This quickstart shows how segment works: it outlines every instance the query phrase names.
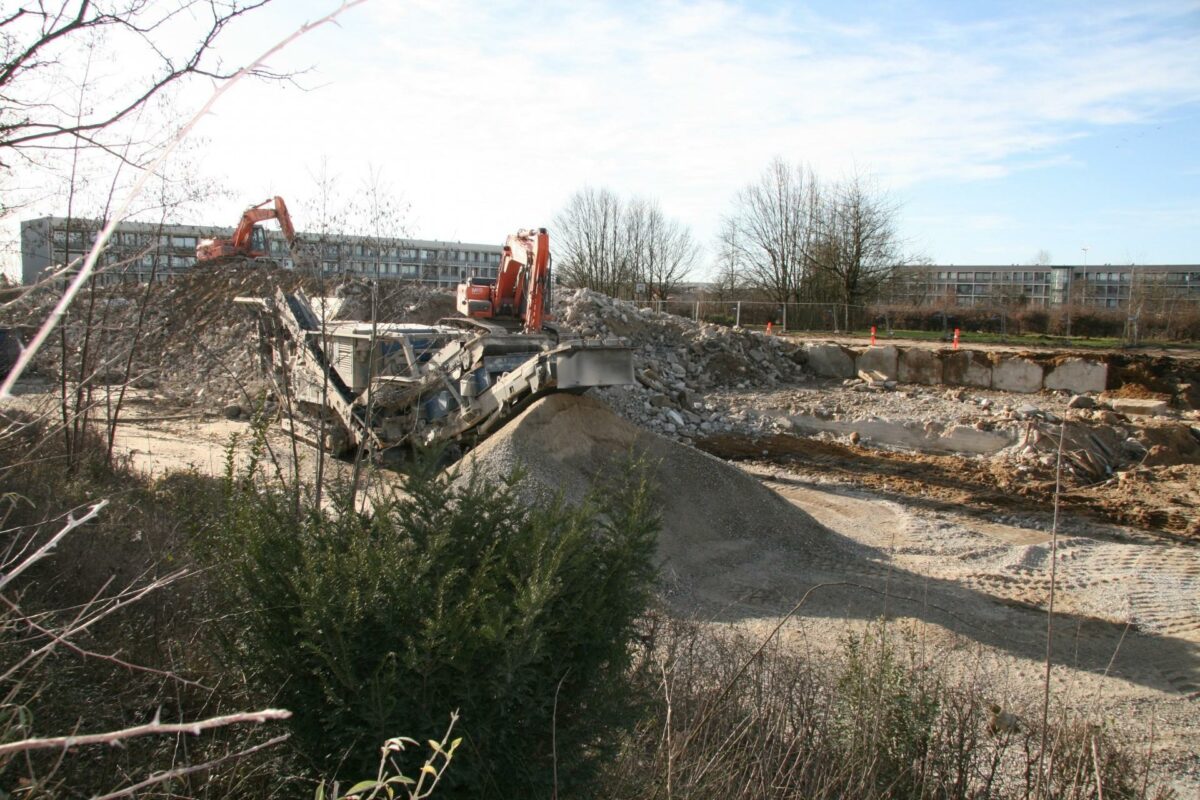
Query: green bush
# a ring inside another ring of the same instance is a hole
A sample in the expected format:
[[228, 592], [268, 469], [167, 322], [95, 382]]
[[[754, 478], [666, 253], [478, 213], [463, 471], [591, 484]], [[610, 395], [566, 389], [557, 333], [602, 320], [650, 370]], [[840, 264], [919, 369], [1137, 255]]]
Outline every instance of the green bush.
[[366, 774], [377, 760], [377, 743], [401, 733], [423, 740], [440, 736], [449, 712], [460, 710], [463, 745], [444, 786], [475, 796], [546, 796], [556, 776], [561, 787], [582, 786], [612, 751], [615, 734], [637, 718], [636, 694], [630, 690], [637, 650], [635, 624], [650, 600], [655, 574], [653, 556], [659, 523], [643, 468], [617, 470], [622, 477], [602, 483], [580, 508], [557, 502], [523, 502], [519, 477], [495, 485], [473, 477], [456, 486], [427, 471], [405, 480], [403, 495], [369, 513], [303, 508], [294, 495], [256, 490], [251, 481], [228, 481], [228, 509], [204, 538], [207, 558], [218, 564], [219, 583], [244, 612], [231, 636], [238, 657], [270, 702], [291, 709], [295, 745], [313, 768], [327, 776]]

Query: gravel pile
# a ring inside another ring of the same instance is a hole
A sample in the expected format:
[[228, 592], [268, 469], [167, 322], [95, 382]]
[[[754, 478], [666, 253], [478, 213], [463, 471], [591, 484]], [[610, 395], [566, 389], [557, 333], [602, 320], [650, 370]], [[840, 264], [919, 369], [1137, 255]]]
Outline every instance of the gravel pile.
[[824, 527], [744, 472], [702, 452], [641, 429], [615, 415], [605, 404], [587, 396], [556, 393], [540, 400], [468, 454], [458, 467], [460, 480], [467, 480], [473, 469], [490, 480], [505, 477], [517, 466], [525, 470], [527, 491], [542, 496], [562, 495], [567, 501], [580, 503], [602, 469], [621, 469], [631, 452], [645, 457], [652, 466], [652, 477], [658, 488], [663, 525], [658, 546], [667, 594], [674, 604], [689, 608], [723, 609], [731, 604], [796, 597], [796, 574], [829, 555], [846, 549]]

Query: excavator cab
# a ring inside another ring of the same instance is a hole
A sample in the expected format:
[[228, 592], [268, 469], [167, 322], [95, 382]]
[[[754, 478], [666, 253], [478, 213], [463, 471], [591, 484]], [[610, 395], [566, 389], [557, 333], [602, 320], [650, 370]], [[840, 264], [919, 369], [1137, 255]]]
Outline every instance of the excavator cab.
[[248, 257], [255, 258], [264, 256], [268, 254], [268, 248], [265, 228], [261, 225], [255, 225], [251, 232]]

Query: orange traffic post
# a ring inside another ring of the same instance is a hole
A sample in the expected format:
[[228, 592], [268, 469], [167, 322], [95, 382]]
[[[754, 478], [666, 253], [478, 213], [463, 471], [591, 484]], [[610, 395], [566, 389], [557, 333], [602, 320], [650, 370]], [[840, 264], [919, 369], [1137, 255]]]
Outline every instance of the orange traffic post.
[[876, 326], [871, 326], [870, 331], [870, 343], [873, 347], [876, 343]]
[[768, 335], [772, 335], [772, 322], [768, 320], [766, 327], [766, 334]]
[[960, 329], [955, 327], [953, 335], [953, 349], [957, 350], [959, 346]]

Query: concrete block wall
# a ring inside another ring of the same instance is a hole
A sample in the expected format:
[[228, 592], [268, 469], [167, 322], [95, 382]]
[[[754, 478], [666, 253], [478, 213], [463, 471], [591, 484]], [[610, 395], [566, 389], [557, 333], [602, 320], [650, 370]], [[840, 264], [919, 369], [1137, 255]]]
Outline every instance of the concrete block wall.
[[1098, 393], [1106, 389], [1108, 365], [1101, 360], [1072, 356], [1044, 361], [1027, 355], [967, 350], [932, 349], [917, 347], [904, 348], [891, 345], [851, 348], [831, 343], [805, 344], [808, 366], [817, 376], [842, 379], [856, 376], [859, 370], [878, 372], [902, 383], [909, 383], [987, 388], [1020, 393], [1035, 393], [1042, 390], [1066, 390], [1075, 393]]
[[959, 350], [940, 352], [943, 362], [943, 383], [948, 385], [981, 388], [991, 388], [992, 376], [992, 363], [986, 353], [978, 351]]

